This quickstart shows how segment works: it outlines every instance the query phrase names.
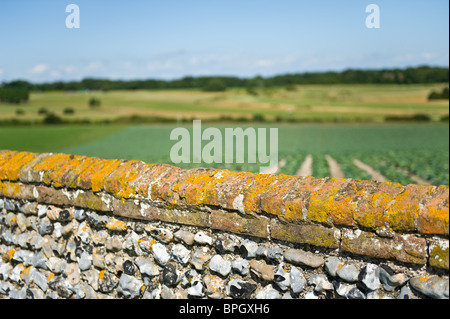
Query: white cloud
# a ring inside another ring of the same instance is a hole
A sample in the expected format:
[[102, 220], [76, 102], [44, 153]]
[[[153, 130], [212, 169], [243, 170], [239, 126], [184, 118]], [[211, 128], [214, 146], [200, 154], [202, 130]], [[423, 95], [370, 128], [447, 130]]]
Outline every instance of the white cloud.
[[147, 69], [150, 71], [171, 71], [178, 70], [181, 68], [180, 67], [176, 62], [169, 60], [165, 60], [167, 61], [155, 61], [147, 64]]
[[86, 71], [90, 72], [91, 71], [95, 71], [101, 69], [103, 66], [101, 62], [92, 62], [94, 63], [90, 63], [86, 68]]
[[29, 70], [29, 73], [33, 75], [40, 75], [48, 71], [49, 70], [49, 66], [45, 64], [38, 64], [33, 67], [33, 68]]
[[4, 71], [1, 67], [0, 69], [0, 75], [1, 77], [4, 73]]

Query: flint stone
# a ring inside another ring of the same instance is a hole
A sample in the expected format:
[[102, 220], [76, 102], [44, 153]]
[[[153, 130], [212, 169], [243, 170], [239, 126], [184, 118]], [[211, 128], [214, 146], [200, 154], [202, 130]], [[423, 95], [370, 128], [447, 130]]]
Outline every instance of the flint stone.
[[232, 279], [227, 283], [226, 290], [227, 295], [233, 298], [248, 298], [253, 291], [255, 291], [257, 286], [248, 282], [244, 281], [240, 279]]
[[207, 245], [211, 246], [213, 243], [212, 238], [204, 233], [205, 232], [199, 231], [201, 232], [196, 233], [194, 237], [194, 241], [198, 244], [203, 245]]
[[157, 243], [152, 245], [152, 253], [158, 263], [159, 264], [163, 266], [167, 264], [167, 263], [170, 259], [170, 255], [167, 253], [167, 249], [166, 248], [163, 244]]
[[223, 257], [219, 255], [216, 255], [210, 260], [209, 265], [210, 270], [219, 274], [225, 277], [231, 272], [231, 263], [230, 261], [226, 261]]
[[187, 264], [190, 258], [190, 250], [188, 250], [185, 246], [181, 244], [178, 244], [173, 246], [171, 252], [171, 256], [172, 260], [173, 260], [180, 263], [184, 265]]
[[410, 280], [410, 284], [412, 288], [429, 297], [435, 299], [449, 299], [449, 278], [442, 278], [438, 276], [433, 276], [429, 277], [425, 276], [423, 277], [415, 277]]
[[273, 288], [271, 284], [269, 284], [261, 290], [256, 294], [256, 299], [281, 299], [282, 296], [281, 295], [277, 290]]
[[342, 268], [342, 263], [341, 263], [339, 258], [333, 256], [328, 258], [325, 261], [324, 267], [327, 273], [333, 277], [336, 277], [337, 275], [337, 271], [341, 266]]
[[175, 239], [181, 241], [190, 246], [194, 244], [194, 234], [188, 231], [182, 230], [178, 230], [174, 235]]
[[296, 265], [307, 266], [313, 268], [318, 268], [322, 266], [325, 262], [323, 258], [310, 252], [308, 252], [296, 249], [287, 249], [284, 254], [284, 258], [286, 261]]
[[118, 285], [118, 292], [122, 293], [125, 297], [130, 298], [135, 298], [139, 296], [141, 291], [141, 287], [143, 286], [143, 282], [134, 277], [129, 275], [125, 273], [123, 273], [120, 278]]
[[314, 291], [318, 293], [320, 293], [327, 290], [333, 290], [333, 284], [329, 282], [327, 277], [325, 275], [321, 274], [316, 274], [312, 276], [311, 276], [308, 282], [309, 285], [313, 285], [315, 286]]
[[358, 280], [364, 283], [364, 284], [368, 289], [373, 291], [378, 289], [381, 288], [381, 283], [379, 277], [379, 268], [377, 265], [371, 264], [367, 264], [361, 271]]
[[196, 270], [201, 271], [203, 270], [203, 267], [211, 258], [210, 254], [207, 253], [207, 250], [203, 249], [199, 249], [195, 250], [192, 258], [191, 263], [195, 268]]
[[138, 257], [136, 258], [135, 259], [135, 263], [138, 267], [141, 274], [146, 275], [151, 277], [159, 275], [159, 270], [158, 266], [153, 263], [150, 259], [143, 257]]
[[398, 287], [402, 286], [408, 282], [409, 278], [405, 275], [401, 273], [395, 274], [395, 273], [389, 266], [385, 265], [381, 265], [379, 268], [379, 272], [380, 282], [382, 283], [383, 287], [386, 291], [393, 291]]
[[270, 247], [265, 250], [264, 254], [269, 260], [274, 261], [278, 263], [281, 263], [283, 260], [283, 252], [281, 248], [279, 247]]
[[353, 264], [346, 264], [338, 269], [336, 273], [342, 279], [347, 282], [352, 283], [358, 281], [359, 271]]
[[241, 244], [240, 248], [241, 252], [245, 258], [253, 258], [257, 257], [258, 248], [259, 248], [257, 243], [253, 241], [246, 239]]
[[300, 270], [299, 270], [294, 266], [292, 266], [291, 269], [290, 275], [290, 279], [291, 289], [292, 293], [297, 294], [301, 292], [304, 288], [307, 282], [304, 276]]
[[397, 298], [398, 299], [419, 299], [414, 293], [409, 286], [410, 285], [406, 285], [402, 287], [400, 293]]
[[80, 256], [81, 257], [77, 257], [77, 260], [80, 270], [84, 271], [89, 269], [91, 267], [92, 263], [92, 257], [87, 251], [83, 251]]
[[243, 257], [238, 257], [237, 259], [232, 262], [232, 269], [237, 272], [243, 276], [247, 275], [250, 271], [250, 267], [249, 262], [248, 260], [241, 258]]
[[162, 281], [165, 285], [169, 287], [173, 287], [177, 284], [179, 279], [178, 272], [175, 266], [171, 265], [172, 264], [167, 264], [164, 268], [162, 274]]
[[285, 271], [285, 267], [284, 264], [281, 264], [277, 270], [277, 271], [274, 276], [274, 280], [276, 284], [282, 291], [286, 291], [289, 289], [290, 285], [290, 274]]
[[99, 277], [99, 288], [100, 292], [107, 294], [113, 291], [114, 289], [117, 285], [119, 281], [119, 278], [113, 274], [107, 271], [102, 271], [100, 272]]
[[197, 282], [191, 287], [187, 289], [187, 294], [191, 296], [198, 297], [204, 297], [203, 286], [201, 282]]

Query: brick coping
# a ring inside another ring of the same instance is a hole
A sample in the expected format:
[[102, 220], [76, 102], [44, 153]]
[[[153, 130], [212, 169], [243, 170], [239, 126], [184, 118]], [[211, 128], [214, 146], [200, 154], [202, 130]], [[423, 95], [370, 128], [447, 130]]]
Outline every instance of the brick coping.
[[8, 151], [0, 151], [0, 196], [64, 206], [77, 206], [116, 214], [124, 217], [163, 221], [210, 228], [263, 238], [268, 238], [334, 249], [338, 248], [350, 253], [373, 256], [410, 263], [433, 263], [431, 249], [436, 246], [437, 259], [442, 261], [437, 267], [448, 269], [449, 207], [449, 186], [404, 185], [361, 180], [267, 175], [211, 169], [195, 169], [187, 170], [168, 165], [148, 164], [134, 160], [103, 159], [65, 154], [57, 154]]

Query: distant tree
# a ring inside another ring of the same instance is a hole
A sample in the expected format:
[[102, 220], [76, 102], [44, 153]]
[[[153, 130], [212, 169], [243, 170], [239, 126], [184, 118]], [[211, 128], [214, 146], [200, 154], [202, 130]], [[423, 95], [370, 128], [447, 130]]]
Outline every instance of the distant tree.
[[61, 117], [58, 116], [52, 113], [48, 113], [44, 119], [44, 124], [61, 124], [63, 122], [61, 118]]
[[73, 115], [75, 112], [76, 111], [72, 108], [66, 108], [63, 110], [63, 114], [68, 115]]
[[89, 106], [92, 108], [96, 108], [100, 107], [101, 103], [102, 102], [98, 99], [93, 97], [89, 101]]
[[17, 104], [28, 102], [29, 98], [29, 92], [26, 88], [12, 87], [2, 87], [4, 88], [0, 88], [0, 102], [6, 103]]
[[431, 100], [447, 99], [448, 101], [449, 97], [449, 88], [445, 88], [440, 92], [433, 91], [429, 94], [428, 99]]
[[218, 78], [212, 78], [204, 85], [203, 90], [207, 92], [222, 92], [226, 91], [227, 87], [225, 82], [222, 80]]
[[48, 114], [48, 110], [45, 108], [43, 107], [38, 110], [38, 115], [44, 115]]

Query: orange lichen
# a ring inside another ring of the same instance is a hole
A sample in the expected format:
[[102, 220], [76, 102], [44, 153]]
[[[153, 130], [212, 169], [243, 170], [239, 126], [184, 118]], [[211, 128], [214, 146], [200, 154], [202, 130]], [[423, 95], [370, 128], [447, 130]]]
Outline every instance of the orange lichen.
[[9, 159], [8, 164], [5, 168], [6, 178], [10, 181], [17, 181], [19, 178], [21, 169], [32, 161], [36, 156], [36, 154], [32, 153], [25, 152], [21, 152], [13, 156]]
[[125, 231], [127, 228], [126, 222], [121, 221], [114, 218], [113, 218], [106, 224], [106, 228], [112, 231]]
[[19, 196], [21, 192], [21, 188], [20, 184], [16, 183], [12, 183], [7, 181], [3, 182], [0, 182], [0, 194], [2, 194], [5, 196], [11, 197], [14, 198], [18, 198], [21, 196]]

